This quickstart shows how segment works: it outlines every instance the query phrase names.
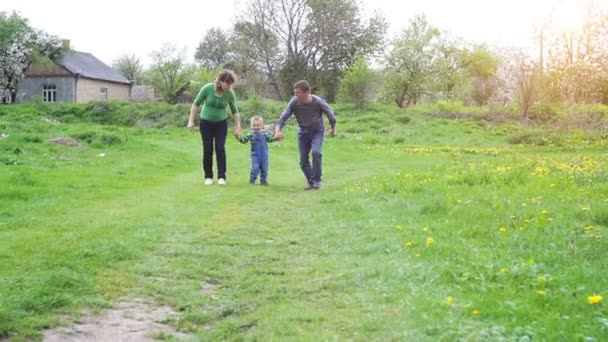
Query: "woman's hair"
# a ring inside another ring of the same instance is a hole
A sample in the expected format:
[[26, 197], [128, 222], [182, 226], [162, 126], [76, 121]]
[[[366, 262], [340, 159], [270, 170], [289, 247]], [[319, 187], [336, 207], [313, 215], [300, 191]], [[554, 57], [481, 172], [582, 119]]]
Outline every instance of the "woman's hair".
[[217, 79], [217, 83], [221, 82], [225, 82], [231, 85], [235, 83], [236, 81], [236, 76], [234, 72], [230, 70], [224, 70], [218, 75]]
[[294, 89], [299, 89], [303, 91], [308, 92], [311, 90], [311, 87], [307, 80], [299, 80], [301, 81], [297, 81], [294, 85]]

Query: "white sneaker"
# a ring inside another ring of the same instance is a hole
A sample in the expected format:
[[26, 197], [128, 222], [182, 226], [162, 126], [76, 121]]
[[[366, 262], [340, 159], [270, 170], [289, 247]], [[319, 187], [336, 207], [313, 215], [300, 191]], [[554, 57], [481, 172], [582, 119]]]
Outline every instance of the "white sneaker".
[[213, 179], [211, 178], [207, 178], [204, 180], [204, 184], [207, 185], [212, 185], [213, 183]]
[[218, 181], [218, 185], [226, 185], [226, 183], [225, 179], [221, 178], [219, 178]]

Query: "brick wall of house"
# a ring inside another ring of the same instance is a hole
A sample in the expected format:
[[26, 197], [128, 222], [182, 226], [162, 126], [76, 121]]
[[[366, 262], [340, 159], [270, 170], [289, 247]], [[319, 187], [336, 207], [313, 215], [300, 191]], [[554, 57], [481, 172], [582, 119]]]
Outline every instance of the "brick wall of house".
[[[84, 78], [78, 79], [76, 89], [77, 89], [76, 100], [78, 102], [83, 102], [105, 100], [119, 100], [128, 101], [130, 98], [130, 85]], [[102, 88], [107, 88], [107, 98], [105, 98], [102, 92]]]

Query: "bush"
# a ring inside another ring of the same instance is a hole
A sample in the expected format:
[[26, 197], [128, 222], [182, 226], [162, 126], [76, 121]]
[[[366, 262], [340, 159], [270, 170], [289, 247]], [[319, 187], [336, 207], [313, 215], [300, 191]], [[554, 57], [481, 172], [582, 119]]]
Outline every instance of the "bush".
[[559, 146], [563, 145], [563, 140], [558, 136], [550, 134], [540, 131], [529, 131], [525, 132], [521, 132], [514, 134], [507, 138], [507, 142], [511, 144], [523, 144], [541, 146], [551, 145], [555, 146]]

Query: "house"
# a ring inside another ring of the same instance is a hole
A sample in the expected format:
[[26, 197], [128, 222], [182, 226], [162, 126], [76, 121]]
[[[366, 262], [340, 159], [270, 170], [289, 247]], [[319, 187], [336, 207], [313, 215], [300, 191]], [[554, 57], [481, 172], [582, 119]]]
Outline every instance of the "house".
[[32, 65], [26, 70], [24, 79], [20, 82], [18, 94], [21, 102], [33, 101], [39, 99], [45, 102], [78, 102], [120, 100], [129, 100], [131, 93], [131, 83], [117, 71], [105, 64], [90, 53], [71, 51], [64, 56], [60, 61], [51, 65]]

